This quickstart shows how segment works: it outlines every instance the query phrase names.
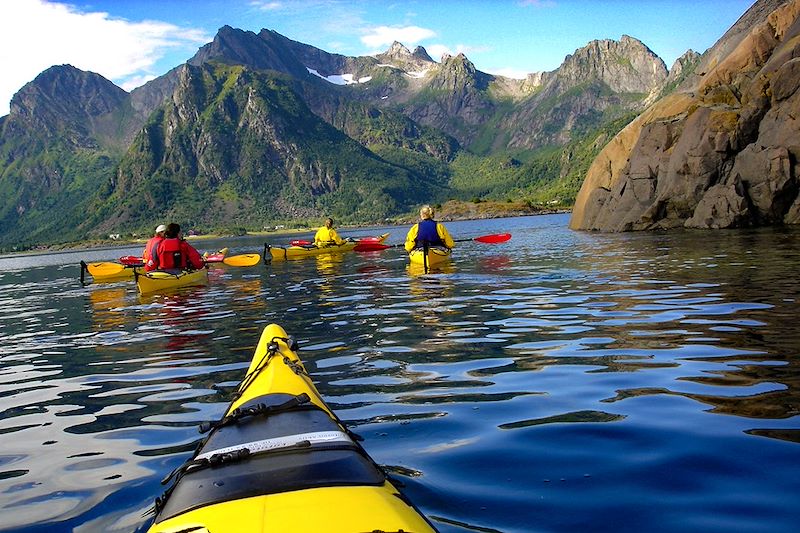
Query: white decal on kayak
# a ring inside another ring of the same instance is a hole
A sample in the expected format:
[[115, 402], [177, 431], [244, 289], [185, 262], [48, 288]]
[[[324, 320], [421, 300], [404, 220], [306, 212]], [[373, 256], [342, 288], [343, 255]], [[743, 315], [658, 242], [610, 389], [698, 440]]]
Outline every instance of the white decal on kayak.
[[340, 442], [351, 443], [353, 442], [344, 432], [338, 431], [325, 431], [323, 432], [316, 432], [299, 434], [255, 441], [218, 449], [200, 454], [195, 459], [196, 461], [210, 458], [215, 455], [240, 451], [246, 449], [252, 454], [295, 446], [301, 443], [307, 442], [311, 444], [320, 443]]

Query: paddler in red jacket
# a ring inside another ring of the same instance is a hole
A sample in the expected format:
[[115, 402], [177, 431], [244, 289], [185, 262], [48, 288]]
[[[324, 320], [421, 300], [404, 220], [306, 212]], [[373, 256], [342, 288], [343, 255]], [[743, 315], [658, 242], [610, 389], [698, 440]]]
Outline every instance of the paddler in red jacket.
[[171, 222], [166, 228], [165, 237], [156, 248], [156, 252], [153, 257], [153, 266], [147, 265], [144, 270], [173, 270], [196, 269], [204, 268], [205, 264], [199, 252], [188, 243], [181, 238], [180, 225]]
[[149, 262], [152, 264], [152, 258], [155, 254], [156, 248], [164, 238], [166, 227], [163, 223], [156, 227], [154, 236], [150, 239], [147, 242], [142, 253], [142, 260], [146, 268]]

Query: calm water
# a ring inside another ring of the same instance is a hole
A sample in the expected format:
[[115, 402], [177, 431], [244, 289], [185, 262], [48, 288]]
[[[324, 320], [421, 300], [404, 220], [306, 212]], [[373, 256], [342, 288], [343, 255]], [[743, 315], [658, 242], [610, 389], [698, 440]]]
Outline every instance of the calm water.
[[[220, 417], [246, 367], [263, 326], [276, 321], [300, 340], [302, 357], [330, 405], [361, 435], [370, 454], [405, 483], [407, 493], [442, 532], [620, 531], [795, 531], [800, 520], [800, 324], [798, 276], [800, 229], [656, 234], [597, 235], [568, 231], [566, 215], [447, 224], [456, 238], [511, 231], [513, 239], [504, 245], [461, 243], [449, 268], [424, 277], [410, 271], [399, 249], [244, 268], [213, 268], [209, 287], [140, 298], [132, 281], [80, 287], [78, 262], [114, 259], [138, 248], [0, 259], [0, 529], [18, 531], [132, 531], [143, 523], [142, 515], [162, 489], [158, 480], [186, 459], [198, 439], [197, 424]], [[262, 250], [263, 237], [200, 245], [201, 250], [229, 244], [232, 254]], [[391, 228], [390, 243], [401, 242], [407, 227]], [[378, 234], [378, 229], [341, 232], [354, 235]]]

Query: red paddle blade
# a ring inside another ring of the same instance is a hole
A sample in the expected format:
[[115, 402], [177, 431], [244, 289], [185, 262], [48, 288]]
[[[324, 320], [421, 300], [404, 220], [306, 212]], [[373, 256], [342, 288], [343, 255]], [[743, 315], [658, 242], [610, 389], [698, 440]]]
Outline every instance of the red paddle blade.
[[123, 256], [118, 259], [123, 265], [130, 266], [139, 265], [143, 263], [141, 257], [133, 256]]
[[362, 240], [354, 247], [354, 251], [360, 252], [363, 251], [378, 251], [387, 249], [392, 247], [390, 245], [386, 245], [380, 242], [369, 241], [365, 241]]
[[502, 234], [495, 234], [482, 236], [474, 238], [475, 241], [485, 243], [498, 243], [505, 242], [511, 239], [511, 233], [504, 233]]

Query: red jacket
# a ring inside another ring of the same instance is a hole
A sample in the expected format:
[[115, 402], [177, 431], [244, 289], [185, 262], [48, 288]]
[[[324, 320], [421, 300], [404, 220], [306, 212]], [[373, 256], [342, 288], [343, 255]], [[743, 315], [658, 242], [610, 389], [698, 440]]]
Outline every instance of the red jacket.
[[184, 269], [188, 268], [197, 269], [203, 268], [205, 264], [199, 252], [190, 245], [186, 241], [175, 238], [164, 238], [158, 245], [153, 260], [153, 265], [147, 264], [145, 268], [148, 271], [157, 269], [162, 270]]
[[164, 238], [163, 236], [157, 235], [148, 240], [143, 251], [142, 255], [142, 259], [145, 265], [152, 262], [151, 258], [155, 256], [156, 248]]

